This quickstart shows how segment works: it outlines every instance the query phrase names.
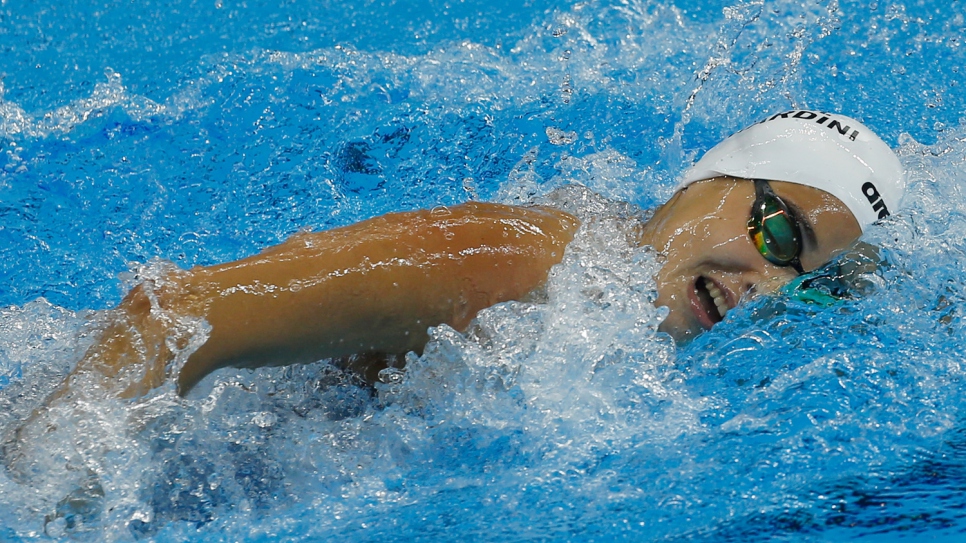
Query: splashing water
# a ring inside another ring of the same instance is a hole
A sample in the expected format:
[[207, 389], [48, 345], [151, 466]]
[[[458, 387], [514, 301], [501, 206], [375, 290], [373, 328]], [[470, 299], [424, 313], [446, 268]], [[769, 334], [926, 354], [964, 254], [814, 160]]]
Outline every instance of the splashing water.
[[[11, 469], [0, 470], [0, 540], [571, 540], [888, 540], [903, 537], [958, 540], [964, 528], [963, 320], [966, 273], [966, 142], [962, 3], [597, 1], [589, 2], [376, 2], [317, 5], [175, 1], [163, 11], [112, 3], [29, 3], [6, 0], [0, 11], [0, 173], [0, 431], [7, 437], [33, 415], [45, 423], [26, 428]], [[465, 332], [436, 327], [429, 346], [370, 390], [328, 364], [215, 373], [184, 399], [169, 386], [140, 401], [111, 400], [92, 387], [80, 400], [32, 415], [98, 335], [108, 309], [133, 285], [171, 265], [204, 265], [247, 256], [300, 230], [343, 225], [389, 211], [450, 204], [470, 198], [521, 204], [541, 199], [574, 210], [585, 222], [543, 291], [526, 301], [493, 306]], [[670, 196], [680, 173], [717, 140], [773, 111], [793, 107], [834, 110], [859, 118], [897, 148], [911, 184], [902, 210], [863, 238], [878, 247], [887, 265], [864, 276], [869, 292], [825, 308], [779, 294], [738, 307], [712, 331], [679, 348], [655, 330], [665, 311], [652, 306], [656, 255], [629, 247], [625, 225]]]

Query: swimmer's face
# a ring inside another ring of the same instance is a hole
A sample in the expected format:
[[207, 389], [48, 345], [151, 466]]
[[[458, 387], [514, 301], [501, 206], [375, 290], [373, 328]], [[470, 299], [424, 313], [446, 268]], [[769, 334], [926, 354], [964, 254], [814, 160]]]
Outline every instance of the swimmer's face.
[[[653, 246], [666, 260], [656, 278], [659, 296], [656, 305], [669, 307], [670, 312], [660, 329], [681, 342], [711, 327], [742, 300], [755, 294], [774, 291], [798, 276], [793, 268], [776, 266], [764, 258], [749, 237], [747, 226], [755, 196], [754, 182], [747, 180], [723, 177], [695, 183], [677, 193], [655, 213], [644, 229], [641, 243]], [[835, 197], [823, 191], [803, 185], [774, 181], [769, 183], [776, 194], [799, 215], [803, 232], [801, 263], [806, 272], [821, 267], [835, 255], [851, 246], [862, 233], [859, 225], [847, 207]]]

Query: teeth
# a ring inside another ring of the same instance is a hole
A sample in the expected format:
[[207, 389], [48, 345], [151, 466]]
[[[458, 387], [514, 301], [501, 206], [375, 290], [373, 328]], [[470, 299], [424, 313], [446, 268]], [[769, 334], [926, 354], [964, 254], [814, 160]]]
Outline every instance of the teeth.
[[715, 305], [720, 317], [724, 318], [729, 309], [724, 295], [719, 288], [717, 288], [711, 280], [704, 279], [704, 285], [707, 290], [713, 299]]

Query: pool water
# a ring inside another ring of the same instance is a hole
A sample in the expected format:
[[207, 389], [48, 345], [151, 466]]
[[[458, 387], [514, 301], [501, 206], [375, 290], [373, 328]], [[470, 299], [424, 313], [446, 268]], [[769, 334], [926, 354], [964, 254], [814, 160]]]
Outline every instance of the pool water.
[[[397, 0], [348, 1], [174, 0], [155, 7], [107, 0], [93, 2], [0, 0], [0, 431], [8, 435], [42, 403], [97, 335], [106, 313], [133, 285], [166, 269], [224, 262], [254, 253], [300, 230], [340, 226], [386, 212], [478, 200], [525, 203], [577, 182], [604, 197], [586, 197], [576, 210], [586, 222], [539, 302], [502, 304], [486, 311], [466, 333], [438, 327], [426, 351], [370, 391], [322, 361], [306, 366], [216, 373], [182, 400], [168, 386], [137, 402], [96, 395], [48, 414], [52, 430], [29, 432], [20, 471], [0, 470], [0, 541], [114, 541], [478, 541], [959, 541], [966, 537], [966, 372], [966, 194], [965, 9], [962, 1], [571, 1]], [[864, 121], [898, 151], [911, 185], [902, 210], [863, 237], [878, 246], [886, 265], [864, 277], [864, 292], [826, 308], [782, 294], [754, 300], [689, 345], [677, 346], [656, 331], [664, 312], [652, 306], [654, 254], [626, 247], [614, 218], [663, 202], [694, 159], [723, 137], [775, 111], [792, 107], [839, 111]]]

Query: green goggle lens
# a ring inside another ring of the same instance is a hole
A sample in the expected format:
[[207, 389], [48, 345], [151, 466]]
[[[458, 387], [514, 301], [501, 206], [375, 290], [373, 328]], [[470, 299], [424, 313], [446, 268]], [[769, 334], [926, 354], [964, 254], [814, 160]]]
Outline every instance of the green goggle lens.
[[803, 273], [799, 259], [802, 247], [797, 221], [782, 200], [772, 192], [767, 182], [755, 179], [756, 197], [748, 223], [748, 232], [756, 248], [765, 259], [778, 266], [793, 266], [799, 273]]

